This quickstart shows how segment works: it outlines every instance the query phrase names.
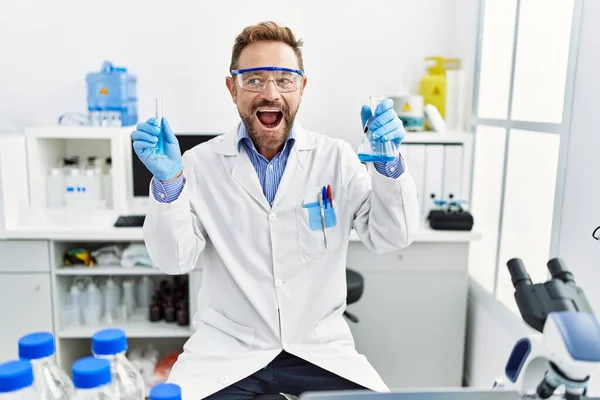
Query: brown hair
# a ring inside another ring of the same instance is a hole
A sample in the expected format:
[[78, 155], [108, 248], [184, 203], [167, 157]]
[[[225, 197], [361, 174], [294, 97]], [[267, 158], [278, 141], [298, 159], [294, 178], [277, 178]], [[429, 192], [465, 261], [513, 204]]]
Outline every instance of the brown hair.
[[243, 49], [250, 44], [263, 41], [273, 41], [282, 42], [292, 47], [298, 59], [299, 66], [300, 70], [304, 70], [302, 58], [302, 52], [300, 48], [303, 44], [302, 40], [297, 40], [292, 31], [288, 28], [271, 21], [266, 21], [255, 25], [246, 27], [236, 38], [233, 48], [231, 61], [230, 70], [236, 69], [236, 65]]

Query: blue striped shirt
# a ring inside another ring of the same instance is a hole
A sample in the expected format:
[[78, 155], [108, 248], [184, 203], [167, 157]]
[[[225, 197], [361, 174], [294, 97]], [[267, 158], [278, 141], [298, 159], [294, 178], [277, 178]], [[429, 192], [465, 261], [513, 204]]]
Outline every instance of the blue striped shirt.
[[[256, 150], [254, 144], [247, 133], [244, 124], [240, 124], [238, 132], [238, 151], [241, 151], [241, 147], [243, 146], [251, 161], [255, 169], [267, 200], [271, 205], [274, 199], [286, 165], [288, 157], [295, 142], [295, 135], [293, 127], [283, 148], [272, 160], [268, 160]], [[177, 179], [163, 183], [153, 179], [153, 195], [158, 202], [165, 203], [169, 203], [177, 199], [183, 188], [184, 184], [184, 177], [182, 173]], [[390, 178], [397, 178], [403, 173], [403, 165], [399, 155], [394, 161], [387, 162], [375, 162], [374, 167], [381, 174]]]

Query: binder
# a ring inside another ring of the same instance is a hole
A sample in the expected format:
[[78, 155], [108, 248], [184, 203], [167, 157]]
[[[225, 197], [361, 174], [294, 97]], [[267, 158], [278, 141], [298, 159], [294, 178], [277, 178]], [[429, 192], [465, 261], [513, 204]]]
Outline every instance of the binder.
[[423, 216], [424, 208], [424, 193], [425, 171], [425, 161], [426, 145], [420, 144], [411, 144], [408, 154], [409, 160], [406, 160], [406, 166], [414, 181], [417, 189], [417, 194], [420, 201], [420, 206], [421, 216]]
[[423, 214], [426, 217], [431, 209], [436, 208], [434, 201], [442, 198], [443, 192], [443, 178], [444, 156], [444, 145], [440, 144], [426, 144], [425, 159], [424, 195]]
[[442, 200], [465, 200], [463, 197], [462, 185], [463, 177], [463, 145], [444, 145], [443, 183]]

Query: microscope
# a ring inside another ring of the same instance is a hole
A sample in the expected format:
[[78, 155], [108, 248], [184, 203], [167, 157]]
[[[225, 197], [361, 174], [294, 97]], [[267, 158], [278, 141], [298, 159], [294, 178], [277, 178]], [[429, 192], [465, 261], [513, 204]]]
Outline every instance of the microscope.
[[497, 379], [493, 387], [517, 390], [524, 399], [528, 397], [546, 399], [551, 397], [572, 400], [586, 399], [587, 389], [590, 378], [600, 366], [600, 326], [582, 290], [576, 284], [572, 273], [567, 270], [563, 261], [557, 257], [546, 263], [552, 278], [544, 283], [533, 284], [521, 259], [515, 258], [508, 261], [507, 265], [515, 291], [515, 298], [522, 317], [529, 326], [538, 332], [521, 338], [514, 346], [505, 367], [505, 379]]

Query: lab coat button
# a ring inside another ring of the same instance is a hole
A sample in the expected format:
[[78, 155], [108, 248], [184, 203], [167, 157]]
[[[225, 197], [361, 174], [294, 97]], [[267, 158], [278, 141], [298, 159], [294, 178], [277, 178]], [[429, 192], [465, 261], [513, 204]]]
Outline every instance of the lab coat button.
[[281, 279], [277, 279], [275, 282], [275, 286], [278, 288], [282, 286], [283, 285], [283, 281]]
[[222, 376], [219, 378], [219, 382], [223, 384], [227, 382], [227, 380], [228, 380], [226, 376]]
[[275, 213], [271, 213], [268, 218], [270, 221], [274, 221], [277, 218]]

